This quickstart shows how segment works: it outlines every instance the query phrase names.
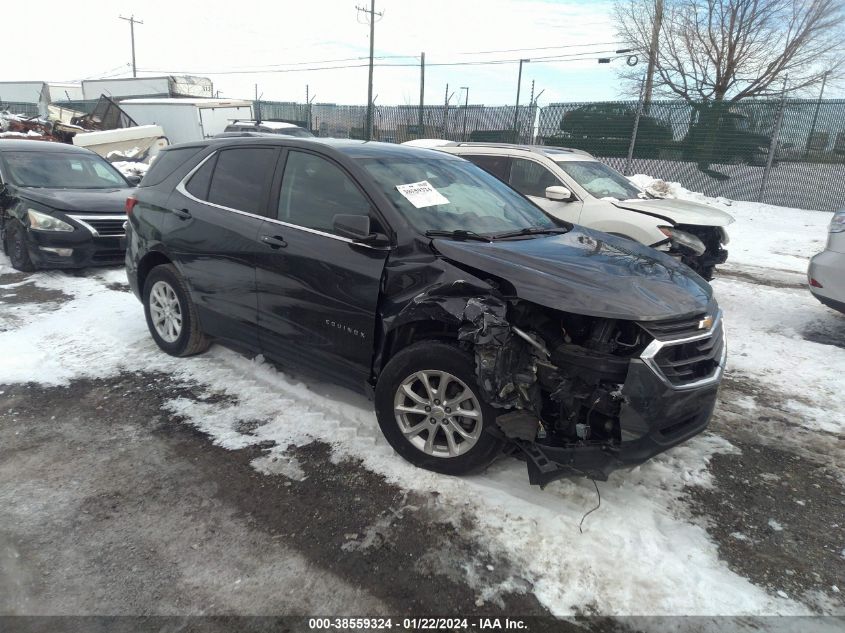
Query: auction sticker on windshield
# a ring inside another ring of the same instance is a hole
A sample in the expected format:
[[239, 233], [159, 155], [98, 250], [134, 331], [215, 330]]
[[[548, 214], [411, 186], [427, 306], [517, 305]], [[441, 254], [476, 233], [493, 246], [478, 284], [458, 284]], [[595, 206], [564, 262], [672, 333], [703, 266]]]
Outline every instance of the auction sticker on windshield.
[[401, 185], [396, 185], [397, 190], [412, 204], [417, 208], [421, 208], [449, 203], [449, 200], [435, 189], [427, 180], [414, 183]]

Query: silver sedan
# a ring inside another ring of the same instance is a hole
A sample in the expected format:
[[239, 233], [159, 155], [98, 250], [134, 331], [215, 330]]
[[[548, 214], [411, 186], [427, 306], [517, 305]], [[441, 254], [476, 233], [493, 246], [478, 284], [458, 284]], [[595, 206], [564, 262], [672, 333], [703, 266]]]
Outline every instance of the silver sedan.
[[845, 210], [840, 210], [834, 214], [829, 227], [829, 235], [825, 250], [813, 257], [810, 261], [808, 272], [808, 282], [811, 293], [822, 303], [845, 314]]

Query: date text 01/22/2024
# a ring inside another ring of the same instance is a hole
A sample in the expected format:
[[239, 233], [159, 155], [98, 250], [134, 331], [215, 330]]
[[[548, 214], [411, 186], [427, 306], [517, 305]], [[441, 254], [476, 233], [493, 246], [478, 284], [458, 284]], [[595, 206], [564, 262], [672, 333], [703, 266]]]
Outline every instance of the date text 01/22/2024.
[[523, 630], [528, 627], [523, 620], [507, 618], [396, 618], [311, 618], [308, 622], [309, 629], [336, 631], [370, 629], [376, 630], [383, 629], [389, 630], [395, 628], [399, 630], [417, 631], [428, 630], [489, 630], [493, 631], [502, 630]]

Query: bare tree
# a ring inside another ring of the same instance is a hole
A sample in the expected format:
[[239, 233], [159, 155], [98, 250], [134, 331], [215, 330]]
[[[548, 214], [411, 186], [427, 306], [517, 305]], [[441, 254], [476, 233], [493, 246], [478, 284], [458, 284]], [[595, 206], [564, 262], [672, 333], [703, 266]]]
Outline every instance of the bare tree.
[[[736, 101], [750, 97], [764, 97], [783, 94], [783, 79], [788, 76], [787, 92], [800, 92], [821, 82], [827, 72], [829, 79], [841, 77], [845, 68], [845, 48], [843, 44], [843, 0], [665, 0], [656, 38], [654, 30], [657, 3], [653, 0], [618, 0], [613, 12], [619, 36], [644, 56], [653, 59], [655, 90], [661, 94], [679, 97], [687, 101]], [[643, 73], [626, 68], [622, 76], [635, 83], [638, 91]], [[651, 50], [653, 41], [657, 42], [656, 50]]]

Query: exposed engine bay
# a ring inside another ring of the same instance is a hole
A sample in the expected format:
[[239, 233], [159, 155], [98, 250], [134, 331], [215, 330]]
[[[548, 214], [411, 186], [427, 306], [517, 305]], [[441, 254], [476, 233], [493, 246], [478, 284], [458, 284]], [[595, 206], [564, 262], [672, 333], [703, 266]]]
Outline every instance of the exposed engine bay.
[[562, 313], [526, 302], [509, 302], [489, 297], [468, 299], [464, 316], [467, 323], [460, 329], [459, 340], [471, 342], [476, 359], [478, 382], [489, 403], [502, 411], [497, 418], [498, 426], [506, 437], [517, 442], [530, 442], [558, 447], [588, 445], [611, 447], [621, 442], [620, 411], [624, 398], [622, 391], [631, 357], [639, 355], [651, 339], [636, 323]]

